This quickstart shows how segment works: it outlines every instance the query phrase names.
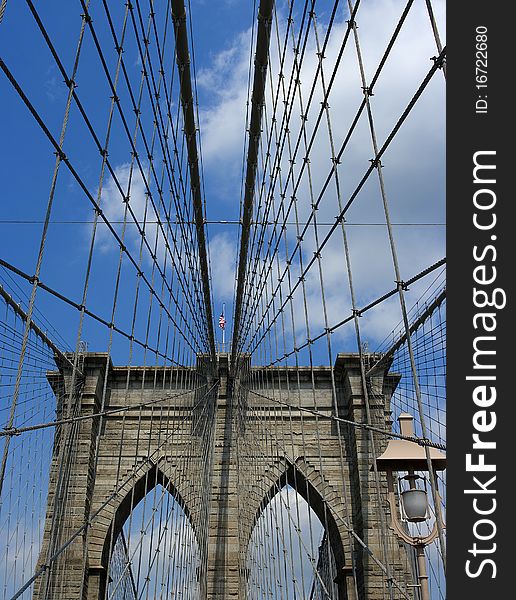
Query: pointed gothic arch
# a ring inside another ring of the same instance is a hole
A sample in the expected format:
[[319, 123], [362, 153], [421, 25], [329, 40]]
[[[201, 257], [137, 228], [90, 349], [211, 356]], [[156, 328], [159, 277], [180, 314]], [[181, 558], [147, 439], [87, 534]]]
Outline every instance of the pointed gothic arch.
[[[106, 596], [107, 587], [110, 579], [110, 563], [115, 546], [131, 514], [142, 502], [148, 496], [160, 485], [164, 493], [169, 493], [187, 520], [198, 549], [200, 546], [198, 542], [194, 518], [188, 504], [170, 477], [165, 474], [158, 464], [150, 464], [149, 468], [134, 482], [127, 482], [115, 499], [106, 509], [109, 514], [106, 518], [98, 521], [92, 530], [92, 535], [100, 544], [101, 550], [98, 562], [90, 567], [90, 578], [97, 579], [98, 595], [99, 600], [103, 600]], [[92, 557], [96, 556], [93, 551]]]
[[[275, 467], [268, 470], [263, 476], [260, 487], [262, 491], [261, 499], [256, 503], [244, 535], [244, 553], [247, 557], [249, 545], [254, 531], [261, 517], [266, 513], [267, 509], [276, 498], [288, 488], [300, 496], [320, 524], [323, 534], [321, 542], [331, 554], [334, 571], [329, 581], [325, 582], [327, 587], [335, 585], [337, 600], [344, 600], [348, 598], [348, 593], [343, 574], [351, 572], [351, 550], [346, 542], [348, 537], [342, 517], [343, 501], [334, 489], [304, 457], [299, 457], [295, 462], [284, 460], [275, 462]], [[325, 593], [324, 598], [328, 597]]]

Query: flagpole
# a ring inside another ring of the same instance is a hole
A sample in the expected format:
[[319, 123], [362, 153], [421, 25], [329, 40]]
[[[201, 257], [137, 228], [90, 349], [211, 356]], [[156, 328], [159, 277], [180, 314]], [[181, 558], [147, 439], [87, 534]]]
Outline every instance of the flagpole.
[[[222, 351], [224, 354], [225, 350], [225, 323], [224, 326], [222, 329]], [[223, 303], [222, 313], [225, 319], [225, 303]]]

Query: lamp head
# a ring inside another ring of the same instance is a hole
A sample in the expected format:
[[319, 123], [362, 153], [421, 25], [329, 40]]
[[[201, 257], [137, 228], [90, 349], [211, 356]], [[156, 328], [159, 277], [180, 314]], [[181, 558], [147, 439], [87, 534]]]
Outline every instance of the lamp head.
[[[409, 472], [418, 471], [428, 471], [428, 466], [425, 449], [423, 446], [415, 442], [403, 439], [390, 439], [384, 452], [376, 461], [377, 467], [379, 471], [405, 471]], [[398, 418], [402, 435], [409, 437], [415, 437], [413, 423], [413, 416], [403, 412]], [[444, 470], [446, 467], [446, 456], [438, 449], [431, 447], [429, 449], [430, 457], [434, 471]]]
[[401, 479], [409, 481], [409, 489], [401, 490], [401, 507], [404, 520], [412, 523], [416, 523], [426, 521], [428, 517], [428, 501], [427, 494], [425, 489], [421, 489], [416, 486], [416, 481], [421, 478], [421, 476], [411, 473]]

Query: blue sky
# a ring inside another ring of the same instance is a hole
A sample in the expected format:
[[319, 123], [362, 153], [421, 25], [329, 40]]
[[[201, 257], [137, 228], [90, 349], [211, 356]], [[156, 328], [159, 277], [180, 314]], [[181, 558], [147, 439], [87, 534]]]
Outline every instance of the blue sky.
[[[208, 221], [238, 220], [240, 214], [242, 161], [245, 142], [245, 120], [254, 10], [253, 1], [222, 0], [218, 2], [191, 0], [191, 21], [195, 50], [199, 119]], [[437, 73], [384, 158], [384, 172], [393, 223], [419, 223], [412, 227], [396, 225], [394, 230], [403, 277], [410, 277], [445, 255], [444, 218], [445, 209], [444, 78]], [[0, 221], [0, 257], [32, 276], [34, 270], [55, 161], [52, 147], [4, 75], [0, 73], [2, 210]], [[54, 136], [59, 137], [67, 93], [62, 77], [25, 2], [9, 1], [0, 29], [0, 55]], [[92, 206], [64, 164], [59, 172], [40, 280], [78, 303], [81, 297], [94, 215]], [[416, 0], [371, 98], [379, 141], [383, 142], [430, 67], [436, 52], [424, 0]], [[386, 229], [375, 224], [384, 220], [376, 179], [371, 177], [347, 215], [349, 240], [358, 305], [363, 306], [395, 287]], [[99, 196], [102, 206], [120, 234], [124, 210], [112, 175], [100, 176], [101, 158], [76, 107], [72, 103], [64, 150], [92, 197]], [[216, 324], [222, 303], [226, 302], [227, 334], [231, 331], [238, 234], [237, 225], [208, 224], [216, 335], [221, 338]], [[78, 96], [100, 139], [106, 135], [111, 93], [90, 34], [86, 31], [76, 80]], [[367, 79], [371, 77], [405, 4], [398, 0], [363, 0], [358, 19]], [[98, 227], [86, 306], [106, 320], [110, 319], [119, 253], [106, 227]], [[71, 72], [81, 24], [81, 7], [79, 1], [41, 0], [35, 3], [67, 72]], [[340, 145], [362, 96], [354, 48], [350, 43], [329, 101], [336, 144]], [[327, 306], [330, 325], [351, 314], [341, 240], [334, 236], [323, 254]], [[35, 319], [64, 350], [76, 347], [79, 312], [40, 290], [37, 295]], [[372, 153], [367, 120], [361, 119], [341, 164], [343, 195], [350, 194], [368, 166]], [[401, 317], [396, 297], [361, 318], [363, 339], [372, 351], [397, 328]], [[127, 187], [130, 175], [131, 149], [119, 115], [114, 117], [109, 141], [109, 159], [116, 177]], [[114, 321], [122, 330], [130, 331], [136, 283], [134, 270], [124, 259]], [[176, 281], [172, 286], [188, 316], [176, 329], [175, 361], [193, 363], [200, 339], [193, 339], [191, 349], [185, 341], [197, 317], [187, 305], [195, 299], [183, 297]], [[117, 55], [101, 2], [91, 2], [91, 13], [111, 75], [115, 71]], [[306, 291], [312, 334], [318, 334], [325, 326], [316, 268], [307, 276]], [[322, 130], [311, 157], [314, 188], [320, 188], [332, 164], [326, 136]], [[114, 363], [153, 363], [154, 359], [115, 334], [112, 351]], [[86, 318], [82, 335], [92, 351], [107, 351], [109, 335], [106, 327]], [[138, 89], [142, 65], [133, 34], [128, 34], [123, 58], [134, 89]], [[337, 15], [327, 53], [327, 72], [335, 61], [349, 16], [343, 4]], [[30, 284], [0, 268], [0, 282], [26, 307]], [[142, 175], [132, 174], [131, 205], [139, 219], [144, 218], [145, 192]], [[353, 326], [345, 326], [332, 335], [333, 352], [356, 350]], [[139, 297], [135, 334], [141, 339], [146, 339], [150, 297], [142, 292]], [[296, 326], [287, 335], [287, 343], [306, 338], [302, 295], [295, 295]], [[331, 222], [338, 212], [335, 194], [327, 193], [317, 214], [320, 222]], [[302, 74], [307, 87], [316, 70], [316, 49], [311, 38]], [[411, 287], [406, 300], [411, 307], [432, 286], [434, 275]], [[127, 90], [121, 83], [118, 91], [132, 132], [135, 120]], [[162, 349], [166, 333], [159, 329], [158, 311], [152, 308], [148, 338], [152, 342], [160, 331]], [[150, 138], [153, 118], [149, 100], [144, 94], [141, 110], [145, 130]], [[321, 35], [325, 30], [331, 3], [325, 0], [316, 4]], [[310, 214], [306, 178], [301, 186], [299, 209], [301, 221]], [[124, 2], [108, 2], [118, 34], [123, 20]], [[126, 244], [132, 254], [139, 255], [139, 237], [133, 226], [126, 231]], [[329, 362], [324, 341], [313, 349], [317, 365]], [[277, 2], [279, 31], [284, 29], [288, 3]], [[442, 36], [444, 32], [444, 2], [436, 1], [434, 6]], [[172, 35], [168, 34], [168, 75], [174, 71]], [[304, 253], [309, 256], [315, 247], [312, 232], [305, 241]], [[153, 276], [148, 256], [142, 264], [149, 279]], [[272, 45], [273, 75], [277, 76], [277, 52]], [[165, 5], [162, 0], [154, 2], [158, 15]], [[289, 244], [295, 242], [295, 229], [288, 230]], [[313, 117], [321, 99], [320, 90], [314, 102]], [[46, 434], [46, 453], [50, 452], [50, 434]], [[294, 12], [294, 22], [299, 22], [300, 6]], [[286, 256], [281, 257], [278, 268], [285, 268]], [[293, 135], [299, 130], [299, 120], [292, 125]], [[138, 136], [137, 149], [143, 153], [142, 139]], [[301, 354], [300, 363], [309, 360], [306, 352]], [[292, 266], [293, 276], [300, 274], [297, 265]], [[150, 162], [142, 156], [143, 171]], [[157, 229], [147, 228], [151, 238]]]
[[[191, 2], [207, 214], [208, 220], [235, 220], [239, 218], [249, 56], [253, 11], [253, 2]], [[1, 256], [29, 274], [33, 273], [55, 158], [48, 142], [3, 75], [0, 85], [4, 118], [2, 175], [4, 206], [3, 219], [37, 220], [36, 224], [1, 224]], [[384, 175], [389, 189], [393, 222], [444, 222], [444, 80], [436, 76], [386, 157]], [[0, 53], [55, 137], [59, 136], [67, 89], [25, 3], [10, 2], [0, 30]], [[91, 229], [91, 224], [61, 224], [57, 221], [92, 221], [94, 211], [70, 173], [61, 166], [41, 277], [44, 282], [79, 302]], [[373, 100], [379, 139], [384, 139], [429, 67], [435, 48], [423, 2], [416, 2], [376, 89]], [[391, 288], [393, 279], [385, 230], [377, 227], [350, 227], [349, 237], [359, 304], [365, 304]], [[224, 301], [230, 332], [238, 234], [237, 226], [216, 224], [208, 226], [213, 280], [214, 315], [216, 320]], [[110, 93], [90, 36], [86, 31], [76, 82], [77, 92], [100, 138], [105, 135]], [[362, 5], [359, 23], [367, 74], [371, 76], [403, 7], [401, 2], [377, 0]], [[407, 278], [444, 255], [444, 229], [440, 227], [396, 228], [401, 268]], [[55, 1], [35, 4], [69, 73], [72, 66], [80, 25], [80, 3]], [[99, 188], [100, 157], [76, 109], [72, 107], [64, 150], [92, 194]], [[98, 234], [87, 306], [108, 318], [117, 261], [117, 250], [111, 247], [107, 231]], [[330, 101], [337, 144], [343, 135], [361, 94], [354, 54], [350, 50]], [[343, 273], [342, 250], [336, 246], [325, 256], [328, 285], [328, 300], [332, 321], [349, 312], [349, 299], [343, 301]], [[72, 347], [75, 343], [78, 313], [40, 291], [36, 305]], [[366, 121], [361, 122], [342, 168], [353, 174], [345, 186], [350, 192], [367, 166], [371, 153]], [[400, 319], [394, 300], [363, 320], [364, 333], [374, 347]], [[375, 222], [383, 220], [375, 178], [371, 178], [348, 217], [349, 222]], [[121, 178], [130, 160], [130, 148], [119, 119], [114, 118], [108, 157]], [[90, 10], [110, 68], [114, 72], [116, 56], [103, 10], [94, 2]], [[107, 348], [106, 328], [88, 320], [83, 336], [94, 350]], [[136, 83], [142, 65], [133, 39], [128, 35], [124, 59]], [[348, 14], [344, 7], [338, 13], [328, 59], [329, 64], [337, 51]], [[320, 160], [314, 164], [315, 182], [322, 181], [329, 167], [327, 144], [321, 137]], [[103, 201], [111, 204], [113, 217], [122, 217], [120, 202], [108, 196], [114, 182], [105, 177]], [[332, 221], [336, 213], [335, 200], [330, 197], [322, 204], [318, 219]], [[129, 328], [130, 301], [121, 293], [118, 323]], [[311, 291], [313, 327], [318, 330], [323, 326], [317, 293]], [[342, 349], [353, 345], [353, 332], [344, 328], [337, 336]], [[328, 16], [329, 2], [320, 2], [317, 11], [322, 33]], [[110, 3], [113, 20], [120, 27], [124, 4]], [[305, 74], [308, 79], [315, 66], [315, 48], [309, 47]], [[125, 341], [113, 349], [116, 360], [128, 360]], [[277, 3], [280, 29], [286, 14], [286, 3]], [[443, 3], [436, 3], [436, 11], [443, 33]], [[133, 277], [125, 266], [127, 291], [134, 289]], [[425, 287], [417, 286], [410, 298], [413, 302]], [[120, 85], [120, 98], [129, 106], [129, 98]], [[26, 293], [28, 284], [18, 281]], [[144, 99], [142, 112], [149, 108]]]

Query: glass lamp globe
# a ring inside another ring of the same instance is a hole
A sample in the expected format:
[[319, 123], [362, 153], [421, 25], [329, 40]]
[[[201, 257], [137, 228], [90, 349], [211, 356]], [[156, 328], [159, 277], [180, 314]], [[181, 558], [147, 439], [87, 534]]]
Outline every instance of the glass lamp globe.
[[401, 492], [401, 494], [403, 509], [407, 521], [414, 523], [421, 522], [427, 520], [427, 510], [428, 504], [426, 491], [421, 489], [409, 489]]

